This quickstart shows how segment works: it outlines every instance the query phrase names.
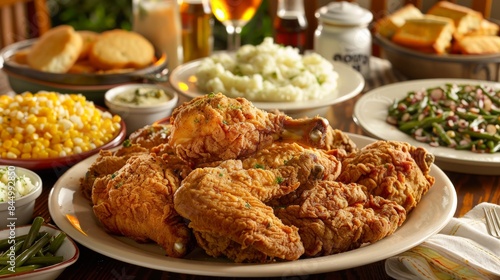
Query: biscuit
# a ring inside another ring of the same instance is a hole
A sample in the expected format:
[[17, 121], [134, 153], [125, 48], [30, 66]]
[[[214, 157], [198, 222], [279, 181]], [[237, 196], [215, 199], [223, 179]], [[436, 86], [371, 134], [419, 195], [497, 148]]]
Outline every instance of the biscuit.
[[82, 39], [70, 25], [61, 25], [51, 29], [39, 38], [33, 45], [26, 58], [29, 65], [33, 68], [41, 71], [57, 73], [65, 73], [76, 61], [82, 49]]
[[440, 54], [446, 53], [451, 46], [451, 43], [454, 31], [454, 25], [451, 19], [441, 17], [425, 15], [423, 18], [413, 19], [407, 19], [404, 25], [396, 31], [392, 38], [393, 42], [400, 45], [420, 51], [424, 52]]
[[422, 12], [412, 4], [407, 4], [393, 13], [382, 18], [378, 20], [375, 24], [375, 31], [382, 36], [387, 38], [391, 38], [396, 31], [405, 23], [406, 19], [413, 18], [419, 18], [423, 17]]
[[99, 35], [99, 33], [93, 31], [85, 30], [80, 30], [76, 32], [82, 37], [82, 41], [83, 45], [82, 44], [82, 49], [78, 58], [78, 60], [83, 60], [87, 58], [91, 48], [93, 44], [97, 39]]
[[455, 37], [460, 37], [468, 33], [473, 32], [481, 28], [481, 24], [483, 19], [483, 15], [481, 13], [470, 8], [446, 1], [439, 1], [428, 10], [427, 14], [438, 16], [446, 17], [452, 19], [455, 25]]
[[489, 36], [486, 35], [482, 36], [466, 36], [457, 41], [457, 49], [463, 54], [485, 54], [500, 53], [500, 37], [496, 36]]
[[138, 33], [131, 31], [121, 30], [115, 29], [117, 30], [104, 31], [94, 43], [89, 53], [89, 60], [96, 68], [105, 70], [129, 68], [143, 68], [151, 64], [154, 58], [154, 47], [147, 39]]

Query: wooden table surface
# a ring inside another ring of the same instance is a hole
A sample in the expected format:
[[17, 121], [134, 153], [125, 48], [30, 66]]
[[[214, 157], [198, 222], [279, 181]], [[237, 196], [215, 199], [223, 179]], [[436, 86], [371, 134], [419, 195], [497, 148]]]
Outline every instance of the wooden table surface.
[[[221, 277], [200, 276], [188, 274], [181, 274], [165, 271], [149, 269], [113, 259], [79, 245], [81, 255], [77, 262], [66, 269], [58, 279], [123, 279], [127, 280], [142, 279], [221, 279]], [[460, 217], [480, 202], [491, 202], [499, 205], [500, 199], [500, 176], [475, 175], [444, 171], [455, 186], [458, 198], [458, 205], [454, 217]], [[367, 91], [381, 85], [397, 82], [403, 78], [393, 73], [387, 61], [374, 58], [372, 62], [372, 77], [367, 78], [365, 88], [361, 94], [350, 100], [331, 106], [327, 115], [331, 125], [344, 131], [360, 134], [364, 133], [354, 122], [352, 116], [355, 102]], [[349, 269], [320, 274], [293, 276], [274, 277], [266, 279], [392, 279], [385, 273], [383, 260], [374, 263]], [[44, 179], [44, 189], [42, 195], [37, 199], [34, 216], [41, 216], [51, 223], [51, 216], [48, 209], [48, 197], [52, 187], [64, 170], [57, 170], [50, 170], [38, 171], [39, 175]], [[0, 72], [0, 84], [4, 90], [7, 85], [4, 76]], [[226, 279], [249, 279], [235, 276]], [[283, 275], [288, 275], [285, 271]]]

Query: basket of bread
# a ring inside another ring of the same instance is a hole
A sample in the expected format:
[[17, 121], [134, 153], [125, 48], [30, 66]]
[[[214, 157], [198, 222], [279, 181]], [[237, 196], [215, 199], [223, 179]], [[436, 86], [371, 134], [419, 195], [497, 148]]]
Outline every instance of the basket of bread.
[[500, 47], [499, 24], [492, 19], [487, 19], [481, 13], [470, 8], [446, 1], [439, 1], [432, 6], [424, 13], [413, 5], [408, 4], [385, 16], [376, 21], [374, 25], [374, 40], [381, 48], [381, 55], [389, 60], [395, 69], [408, 78], [413, 79], [436, 78], [465, 78], [496, 81], [500, 80]]
[[[167, 58], [165, 53], [155, 49], [151, 42], [138, 33], [120, 29], [106, 31], [99, 33], [86, 30], [76, 30], [68, 25], [61, 25], [53, 28], [38, 38], [18, 42], [10, 45], [1, 50], [0, 64], [7, 74], [11, 86], [15, 92], [46, 90], [71, 93], [73, 92], [99, 94], [98, 98], [102, 99], [104, 91], [119, 84], [138, 82], [148, 79], [161, 79], [163, 74], [167, 71]], [[90, 96], [90, 100], [97, 96]]]

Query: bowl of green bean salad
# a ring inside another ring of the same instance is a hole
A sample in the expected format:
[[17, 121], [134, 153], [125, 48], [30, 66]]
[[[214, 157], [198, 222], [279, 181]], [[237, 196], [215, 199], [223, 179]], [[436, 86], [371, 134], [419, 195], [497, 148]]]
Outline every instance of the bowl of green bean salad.
[[500, 175], [500, 83], [467, 79], [426, 79], [401, 82], [381, 87], [366, 93], [355, 105], [354, 119], [367, 133], [374, 137], [389, 140], [402, 140], [418, 146], [423, 146], [436, 156], [436, 162], [442, 169], [468, 173], [491, 174]]
[[79, 257], [79, 249], [75, 242], [66, 235], [67, 234], [54, 226], [46, 223], [42, 217], [36, 217], [30, 225], [8, 228], [0, 231], [0, 279], [13, 279], [34, 280], [55, 279], [69, 266], [76, 262]]

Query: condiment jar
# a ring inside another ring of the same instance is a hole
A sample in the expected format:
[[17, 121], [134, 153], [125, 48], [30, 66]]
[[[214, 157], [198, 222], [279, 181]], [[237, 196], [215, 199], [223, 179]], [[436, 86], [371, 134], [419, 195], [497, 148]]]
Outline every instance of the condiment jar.
[[371, 34], [368, 28], [369, 23], [373, 20], [373, 16], [370, 11], [350, 2], [340, 1], [342, 2], [334, 2], [322, 7], [316, 11], [315, 15], [318, 20], [318, 26], [314, 35], [314, 51], [327, 59], [334, 61], [340, 61], [350, 65], [361, 73], [365, 78], [369, 76], [370, 67], [369, 62], [371, 54], [372, 43]]

